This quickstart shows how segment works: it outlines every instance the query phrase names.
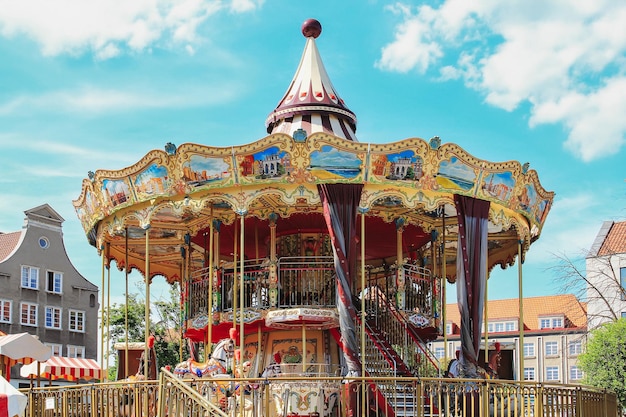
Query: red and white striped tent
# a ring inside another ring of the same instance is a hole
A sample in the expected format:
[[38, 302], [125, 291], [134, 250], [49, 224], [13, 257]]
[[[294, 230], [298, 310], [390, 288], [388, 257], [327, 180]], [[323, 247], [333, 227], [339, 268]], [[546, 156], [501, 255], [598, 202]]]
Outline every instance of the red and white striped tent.
[[21, 376], [27, 378], [37, 378], [37, 367], [39, 364], [39, 374], [40, 378], [48, 380], [64, 379], [69, 381], [86, 380], [102, 380], [102, 370], [96, 361], [92, 359], [74, 358], [54, 356], [44, 362], [39, 363], [35, 362], [28, 365], [24, 365], [20, 371]]
[[27, 396], [19, 391], [10, 384], [7, 380], [0, 376], [0, 417], [11, 417], [17, 415], [22, 415], [27, 404]]
[[19, 333], [0, 336], [0, 363], [5, 366], [0, 370], [8, 380], [10, 377], [10, 368], [17, 363], [28, 364], [34, 361], [45, 361], [51, 357], [51, 349], [40, 342], [38, 338], [28, 333]]

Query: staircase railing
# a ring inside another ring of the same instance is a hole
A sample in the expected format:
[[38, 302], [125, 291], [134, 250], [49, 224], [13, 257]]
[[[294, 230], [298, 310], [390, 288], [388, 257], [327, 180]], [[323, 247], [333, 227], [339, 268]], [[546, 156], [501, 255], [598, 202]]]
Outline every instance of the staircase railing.
[[[366, 370], [369, 375], [374, 376], [397, 376], [398, 363], [395, 356], [389, 352], [385, 351], [385, 347], [376, 344], [373, 337], [371, 337], [375, 332], [367, 322], [365, 322], [366, 332], [370, 337], [365, 337], [365, 350], [364, 355], [361, 359], [366, 365]], [[357, 326], [360, 331], [360, 319]]]
[[213, 416], [228, 417], [227, 414], [192, 387], [163, 368], [160, 373], [159, 384], [159, 391], [158, 412], [157, 417], [172, 416], [179, 416], [202, 417], [209, 415]]
[[401, 313], [397, 309], [386, 293], [376, 285], [372, 285], [362, 292], [364, 296], [368, 322], [387, 340], [409, 368], [417, 369], [424, 358], [433, 366], [436, 374], [440, 374], [440, 369], [439, 362], [416, 332], [412, 325], [408, 323]]

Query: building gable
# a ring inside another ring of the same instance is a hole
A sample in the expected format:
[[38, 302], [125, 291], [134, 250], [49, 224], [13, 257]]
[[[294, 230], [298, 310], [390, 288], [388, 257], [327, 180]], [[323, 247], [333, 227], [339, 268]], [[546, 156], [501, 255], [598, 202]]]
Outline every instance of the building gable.
[[25, 221], [25, 228], [31, 225], [35, 225], [43, 227], [52, 228], [59, 231], [64, 220], [52, 207], [47, 204], [42, 205], [25, 211], [26, 216]]

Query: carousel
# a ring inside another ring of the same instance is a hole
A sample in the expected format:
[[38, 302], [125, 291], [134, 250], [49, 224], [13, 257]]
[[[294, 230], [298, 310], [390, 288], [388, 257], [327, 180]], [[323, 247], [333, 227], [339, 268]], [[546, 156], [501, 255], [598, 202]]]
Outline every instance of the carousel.
[[[342, 382], [335, 380], [290, 386], [286, 377], [437, 376], [438, 365], [426, 344], [442, 334], [446, 282], [456, 283], [462, 317], [462, 354], [469, 364], [478, 360], [483, 302], [487, 277], [493, 268], [521, 264], [530, 245], [539, 237], [554, 196], [542, 187], [535, 171], [517, 161], [489, 162], [475, 157], [456, 144], [412, 138], [381, 144], [358, 142], [357, 119], [330, 81], [316, 44], [322, 30], [319, 22], [310, 18], [301, 26], [306, 42], [301, 60], [284, 95], [265, 120], [266, 136], [252, 143], [217, 148], [194, 143], [172, 144], [150, 151], [134, 165], [117, 171], [103, 169], [90, 172], [74, 205], [90, 244], [96, 248], [107, 266], [113, 262], [123, 271], [139, 270], [149, 284], [156, 275], [181, 286], [181, 309], [184, 337], [208, 353], [203, 357], [182, 358], [174, 373], [180, 376], [193, 375], [235, 374], [251, 377], [281, 375], [280, 381], [271, 386], [273, 404], [261, 415], [332, 415], [336, 409]], [[385, 389], [372, 387], [381, 402], [385, 402]], [[150, 304], [150, 285], [146, 285], [146, 303]]]

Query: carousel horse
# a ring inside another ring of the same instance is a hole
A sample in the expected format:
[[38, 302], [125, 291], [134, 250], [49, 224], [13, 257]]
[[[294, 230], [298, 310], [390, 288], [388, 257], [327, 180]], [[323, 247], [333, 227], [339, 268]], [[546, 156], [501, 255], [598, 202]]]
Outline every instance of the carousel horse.
[[189, 377], [193, 378], [198, 377], [210, 377], [219, 374], [226, 374], [229, 368], [232, 364], [235, 348], [235, 344], [233, 339], [228, 338], [220, 341], [216, 346], [209, 360], [203, 363], [197, 362], [190, 358], [186, 361], [180, 363], [175, 366], [173, 373], [179, 377], [184, 378]]

